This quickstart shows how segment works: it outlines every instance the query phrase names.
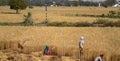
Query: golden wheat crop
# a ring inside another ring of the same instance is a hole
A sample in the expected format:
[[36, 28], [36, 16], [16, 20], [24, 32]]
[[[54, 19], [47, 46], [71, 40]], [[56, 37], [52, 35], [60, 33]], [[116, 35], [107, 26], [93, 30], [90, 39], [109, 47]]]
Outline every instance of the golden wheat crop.
[[[86, 54], [84, 55], [88, 58], [95, 57], [97, 54], [98, 53], [102, 52], [105, 53], [106, 57], [109, 56], [109, 52], [111, 54], [117, 55], [120, 54], [120, 33], [120, 28], [118, 27], [50, 27], [32, 26], [27, 27], [21, 26], [0, 26], [0, 41], [1, 41], [0, 45], [0, 49], [4, 49], [3, 45], [6, 44], [6, 47], [6, 48], [13, 47], [7, 44], [11, 44], [15, 43], [10, 41], [24, 41], [28, 40], [28, 42], [24, 45], [25, 47], [25, 51], [29, 52], [31, 50], [36, 51], [43, 50], [45, 45], [49, 45], [50, 47], [54, 46], [57, 47], [54, 51], [56, 52], [57, 51], [59, 55], [79, 55], [78, 43], [79, 41], [81, 36], [84, 36], [85, 38], [85, 43], [84, 50]], [[78, 17], [73, 15], [77, 14], [81, 14], [96, 15], [106, 14], [111, 10], [117, 11], [118, 9], [119, 8], [107, 7], [109, 8], [97, 7], [48, 7], [48, 20], [51, 21], [56, 21], [60, 22], [64, 21], [71, 22], [75, 22], [86, 21], [91, 22], [97, 19], [98, 18], [92, 17], [84, 17], [80, 16]], [[15, 14], [15, 12], [14, 10], [10, 10], [8, 6], [0, 6], [0, 22], [20, 22], [24, 21], [24, 15], [26, 15], [28, 11], [32, 13], [32, 17], [36, 23], [46, 20], [45, 19], [45, 7], [35, 7], [32, 9], [28, 9], [21, 11], [21, 14]], [[113, 21], [119, 20], [120, 19], [104, 18]], [[69, 53], [67, 52], [70, 51]], [[15, 44], [14, 46], [16, 46]], [[3, 42], [4, 41], [6, 42]]]
[[49, 45], [53, 45], [61, 47], [73, 47], [78, 48], [78, 43], [80, 39], [80, 36], [84, 36], [85, 38], [85, 49], [87, 50], [100, 51], [104, 51], [112, 53], [120, 54], [120, 47], [119, 49], [120, 45], [120, 28], [113, 28], [109, 27], [105, 28], [100, 28], [94, 27], [96, 28], [88, 27], [84, 27], [86, 28], [82, 27], [78, 28], [74, 27], [17, 27], [15, 26], [11, 27], [8, 26], [4, 27], [0, 27], [0, 41], [18, 41], [31, 40], [27, 42], [27, 46], [34, 46], [47, 45], [45, 44]]

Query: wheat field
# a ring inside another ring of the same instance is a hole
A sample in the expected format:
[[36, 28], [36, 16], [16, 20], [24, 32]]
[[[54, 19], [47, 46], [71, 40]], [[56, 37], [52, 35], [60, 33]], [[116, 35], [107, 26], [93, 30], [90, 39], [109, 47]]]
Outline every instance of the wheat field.
[[61, 47], [74, 47], [78, 48], [78, 46], [79, 48], [78, 43], [80, 39], [80, 36], [84, 36], [85, 38], [85, 49], [89, 48], [89, 50], [97, 50], [101, 51], [100, 50], [112, 52], [119, 54], [120, 54], [120, 47], [119, 49], [120, 43], [119, 45], [120, 41], [120, 28], [114, 28], [108, 27], [104, 28], [94, 27], [96, 28], [88, 27], [84, 27], [86, 28], [82, 27], [78, 28], [74, 27], [25, 27], [17, 26], [19, 27], [14, 26], [12, 27], [7, 26], [3, 27], [0, 27], [0, 40], [3, 41], [3, 40], [8, 41], [14, 41], [14, 40], [18, 41], [31, 40], [29, 41], [28, 41], [27, 45], [32, 46], [30, 45], [34, 46], [38, 45], [37, 46], [44, 44], [43, 45], [49, 44], [47, 45], [55, 45]]
[[[109, 12], [109, 11], [113, 10], [114, 11], [118, 11], [119, 9], [120, 8], [115, 8], [111, 7], [107, 8], [99, 7], [48, 7], [48, 20], [51, 22], [55, 21], [60, 22], [66, 21], [67, 22], [78, 22], [83, 21], [92, 22], [96, 20], [97, 19], [99, 18], [91, 17], [75, 16], [76, 14], [85, 15], [85, 14], [90, 15], [100, 15], [105, 14], [106, 16]], [[32, 9], [27, 8], [26, 10], [22, 10], [21, 13], [22, 14], [15, 14], [15, 10], [13, 10], [9, 9], [9, 6], [1, 6], [0, 9], [0, 22], [14, 22], [12, 23], [16, 22], [20, 22], [24, 21], [24, 15], [27, 15], [28, 12], [31, 12], [32, 13], [32, 17], [34, 21], [38, 23], [44, 21], [46, 19], [45, 12], [45, 7], [35, 7]], [[106, 19], [114, 21], [118, 20], [120, 19], [104, 18]]]
[[[59, 48], [61, 49], [57, 49], [58, 52], [62, 54], [66, 54], [62, 51], [64, 51], [68, 52], [67, 51], [71, 50], [71, 53], [73, 53], [76, 51], [73, 49], [77, 49], [79, 48], [78, 43], [80, 39], [80, 36], [84, 36], [85, 38], [85, 43], [84, 50], [90, 52], [88, 51], [100, 52], [104, 52], [106, 54], [115, 54], [119, 55], [120, 54], [119, 50], [120, 52], [120, 28], [112, 27], [114, 28], [108, 27], [102, 28], [96, 27], [92, 28], [94, 27], [84, 27], [86, 28], [82, 27], [39, 27], [33, 26], [35, 27], [31, 27], [11, 26], [13, 27], [8, 26], [2, 27], [1, 25], [0, 30], [1, 30], [0, 33], [0, 41], [19, 41], [30, 40], [24, 45], [27, 46], [32, 47], [30, 48], [25, 49], [28, 51], [32, 50], [33, 51], [38, 50], [42, 48], [44, 48], [45, 45], [54, 46]], [[92, 53], [90, 54], [94, 54], [96, 53]], [[35, 47], [37, 48], [34, 48]]]
[[[4, 41], [8, 42], [9, 41], [18, 41], [20, 42], [28, 40], [28, 41], [24, 46], [26, 47], [25, 51], [41, 51], [39, 50], [43, 51], [45, 45], [50, 45], [48, 46], [53, 47], [54, 46], [58, 48], [54, 50], [60, 55], [78, 55], [79, 53], [79, 48], [78, 43], [80, 39], [81, 35], [85, 37], [85, 43], [84, 50], [86, 54], [84, 55], [87, 57], [99, 55], [101, 52], [105, 54], [106, 55], [105, 58], [109, 56], [110, 55], [120, 55], [120, 28], [118, 27], [62, 27], [38, 26], [0, 26], [0, 41]], [[57, 21], [58, 22], [64, 22], [62, 21], [71, 22], [76, 22], [85, 21], [92, 22], [99, 18], [92, 17], [74, 16], [76, 14], [82, 14], [97, 15], [106, 14], [111, 10], [117, 11], [120, 8], [107, 7], [109, 8], [97, 7], [48, 7], [48, 20], [51, 22]], [[21, 11], [21, 14], [15, 14], [15, 10], [11, 10], [8, 6], [0, 6], [0, 22], [9, 22], [13, 23], [20, 22], [24, 21], [24, 15], [28, 14], [26, 13], [31, 11], [33, 20], [37, 23], [41, 22], [45, 20], [45, 7], [35, 7], [32, 9], [28, 9]], [[111, 21], [115, 21], [120, 19], [108, 18], [104, 18]], [[70, 51], [70, 53], [68, 53], [66, 52]], [[3, 45], [1, 44], [0, 44], [1, 47]], [[27, 47], [29, 46], [30, 48]], [[107, 61], [109, 61], [108, 59]], [[115, 61], [114, 59], [113, 61]]]

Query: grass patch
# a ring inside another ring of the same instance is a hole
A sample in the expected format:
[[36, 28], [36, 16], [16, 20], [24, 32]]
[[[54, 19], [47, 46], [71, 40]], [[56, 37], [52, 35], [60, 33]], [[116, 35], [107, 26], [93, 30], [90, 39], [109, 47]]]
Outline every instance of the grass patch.
[[77, 22], [72, 24], [74, 25], [72, 26], [81, 27], [88, 27], [92, 25], [91, 23], [87, 22]]
[[66, 26], [72, 26], [73, 24], [74, 23], [66, 22], [52, 22], [47, 25], [49, 26], [57, 26], [61, 27]]
[[48, 25], [49, 24], [49, 20], [47, 19], [42, 22], [40, 24]]
[[0, 26], [23, 26], [25, 25], [21, 22], [15, 23], [3, 22], [1, 24], [0, 22]]
[[[104, 14], [98, 15], [94, 15], [84, 14], [80, 16], [89, 17], [96, 17], [109, 18], [120, 18], [120, 11], [116, 12], [117, 11], [111, 11], [113, 10], [109, 11], [110, 12], [106, 15]], [[75, 16], [76, 16], [76, 15], [75, 14]]]
[[99, 19], [95, 20], [95, 21], [90, 23], [86, 21], [84, 22], [74, 22], [76, 23], [70, 22], [51, 22], [47, 21], [46, 23], [46, 21], [39, 23], [34, 24], [36, 25], [29, 25], [31, 24], [27, 25], [26, 24], [22, 22], [16, 23], [7, 23], [3, 22], [5, 23], [0, 23], [0, 26], [50, 26], [63, 27], [120, 27], [120, 20], [116, 21], [112, 22], [114, 21], [110, 21], [105, 19]]

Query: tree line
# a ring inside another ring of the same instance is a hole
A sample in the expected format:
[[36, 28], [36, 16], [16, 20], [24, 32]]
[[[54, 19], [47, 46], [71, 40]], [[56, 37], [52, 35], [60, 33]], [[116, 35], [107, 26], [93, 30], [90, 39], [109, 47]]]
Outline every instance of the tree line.
[[[46, 2], [49, 6], [53, 4], [54, 4], [53, 1], [55, 2], [55, 5], [60, 6], [80, 6], [78, 5], [83, 6], [98, 6], [98, 4], [99, 2], [85, 1], [81, 0], [75, 1], [63, 0], [26, 0], [30, 5], [37, 6], [44, 6]], [[102, 6], [106, 5], [107, 6], [113, 6], [111, 5], [115, 4], [116, 0], [105, 0], [104, 2], [100, 2]], [[0, 5], [9, 5], [9, 2], [12, 0], [0, 0]], [[21, 2], [21, 4], [22, 4], [22, 3]]]
[[[12, 9], [16, 10], [16, 13], [19, 13], [19, 10], [23, 10], [27, 8], [28, 5], [29, 7], [33, 5], [36, 6], [34, 5], [39, 6], [44, 6], [46, 4], [49, 6], [53, 4], [57, 6], [98, 6], [98, 4], [98, 2], [97, 2], [85, 1], [80, 0], [76, 1], [62, 0], [56, 1], [58, 0], [53, 0], [56, 2], [52, 3], [54, 2], [50, 0], [0, 0], [0, 5], [10, 5], [10, 9]], [[100, 2], [99, 3], [101, 3], [101, 5], [105, 7], [109, 6], [113, 6], [111, 5], [115, 4], [116, 1], [114, 0], [107, 0], [103, 2]]]

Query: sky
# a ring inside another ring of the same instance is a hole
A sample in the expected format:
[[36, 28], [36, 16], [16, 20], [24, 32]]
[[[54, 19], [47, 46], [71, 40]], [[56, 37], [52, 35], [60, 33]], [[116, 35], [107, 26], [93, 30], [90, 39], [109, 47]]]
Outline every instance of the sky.
[[86, 1], [92, 1], [97, 2], [106, 1], [104, 0], [83, 0]]

